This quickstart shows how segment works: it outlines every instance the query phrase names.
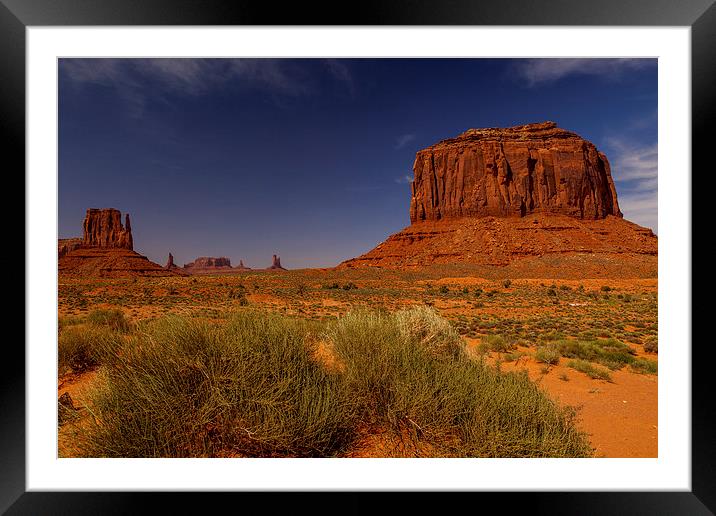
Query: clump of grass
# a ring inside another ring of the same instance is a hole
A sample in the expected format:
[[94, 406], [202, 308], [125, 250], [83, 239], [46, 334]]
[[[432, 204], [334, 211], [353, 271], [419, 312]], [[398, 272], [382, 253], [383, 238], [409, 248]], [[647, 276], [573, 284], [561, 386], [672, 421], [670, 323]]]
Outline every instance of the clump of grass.
[[551, 365], [556, 365], [559, 363], [560, 355], [558, 351], [549, 347], [539, 347], [535, 354], [535, 359], [539, 362]]
[[200, 321], [169, 317], [148, 325], [122, 351], [123, 359], [104, 369], [102, 383], [89, 404], [98, 421], [90, 424], [82, 437], [83, 453], [89, 456], [122, 457], [275, 456], [332, 456], [350, 435], [350, 406], [342, 395], [338, 380], [312, 359], [306, 348], [307, 323], [248, 311], [237, 314], [226, 326], [211, 326]]
[[502, 283], [502, 284], [504, 288], [508, 288], [510, 287], [512, 283], [510, 279], [505, 279]]
[[611, 291], [612, 291], [612, 289], [611, 287], [607, 285], [603, 285], [600, 290], [607, 293]]
[[59, 316], [58, 319], [58, 331], [62, 332], [61, 331], [65, 328], [76, 325], [81, 324], [85, 322], [85, 317], [69, 316]]
[[65, 328], [60, 332], [58, 340], [58, 374], [62, 375], [71, 372], [81, 372], [99, 365], [114, 357], [117, 350], [121, 345], [121, 336], [116, 332], [105, 326], [95, 326], [77, 325]]
[[106, 327], [112, 330], [125, 333], [129, 331], [131, 326], [121, 309], [94, 309], [87, 316], [87, 322], [96, 327]]
[[425, 345], [419, 334], [401, 332], [395, 316], [374, 312], [353, 312], [332, 324], [326, 331], [341, 362], [345, 364], [344, 376], [349, 391], [353, 393], [361, 420], [372, 426], [389, 427], [398, 435], [408, 437], [421, 450], [421, 444], [427, 444], [431, 455], [468, 457], [587, 456], [592, 453], [587, 441], [574, 425], [574, 412], [557, 406], [524, 374], [499, 372], [480, 361], [470, 360], [463, 352], [452, 358], [434, 355]]
[[449, 292], [449, 288], [445, 285], [444, 285], [440, 287], [439, 292], [442, 294], [446, 294]]
[[577, 359], [568, 361], [567, 366], [580, 372], [587, 374], [591, 378], [604, 380], [610, 382], [612, 381], [611, 376], [608, 370], [595, 365], [585, 360]]
[[439, 357], [458, 357], [464, 350], [462, 340], [457, 330], [433, 308], [425, 306], [421, 306], [399, 311], [394, 315], [395, 322], [401, 334], [404, 338], [419, 342], [423, 346], [433, 355]]
[[356, 284], [352, 282], [349, 282], [345, 284], [344, 283], [343, 290], [351, 290], [356, 289], [358, 288]]

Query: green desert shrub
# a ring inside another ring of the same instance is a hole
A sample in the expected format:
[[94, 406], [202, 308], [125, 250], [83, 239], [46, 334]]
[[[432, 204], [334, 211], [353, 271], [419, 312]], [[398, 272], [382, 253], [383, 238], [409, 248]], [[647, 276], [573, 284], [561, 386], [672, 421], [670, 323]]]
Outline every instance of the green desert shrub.
[[572, 339], [563, 339], [550, 342], [545, 345], [563, 357], [578, 359], [590, 362], [595, 362], [605, 366], [613, 370], [619, 369], [632, 362], [636, 359], [634, 350], [626, 344], [616, 339], [610, 338], [608, 339], [594, 339], [590, 340]]
[[591, 378], [604, 380], [610, 382], [612, 381], [611, 376], [608, 370], [593, 364], [585, 360], [577, 359], [568, 361], [567, 366], [571, 368], [586, 374]]
[[128, 332], [130, 329], [130, 323], [123, 313], [121, 309], [96, 309], [87, 314], [87, 322], [96, 327], [107, 327], [115, 331], [122, 332]]
[[535, 359], [539, 362], [551, 365], [556, 365], [559, 363], [560, 355], [558, 351], [549, 347], [539, 347], [535, 354]]
[[509, 352], [515, 349], [514, 343], [510, 340], [501, 335], [487, 335], [481, 339], [481, 345], [485, 351], [505, 352]]

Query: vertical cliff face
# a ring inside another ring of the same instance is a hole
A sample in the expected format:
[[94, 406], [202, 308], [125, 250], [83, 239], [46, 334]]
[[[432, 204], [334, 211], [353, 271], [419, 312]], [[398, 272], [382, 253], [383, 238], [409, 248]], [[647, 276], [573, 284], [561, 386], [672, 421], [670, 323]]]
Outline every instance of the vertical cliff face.
[[131, 226], [129, 214], [126, 215], [125, 224], [122, 224], [120, 211], [112, 208], [106, 209], [96, 209], [92, 208], [87, 210], [83, 225], [83, 245], [89, 247], [112, 248], [120, 248], [133, 250], [133, 240], [131, 232]]
[[621, 217], [608, 159], [592, 143], [571, 132], [558, 128], [553, 121], [509, 128], [471, 129], [455, 138], [444, 140], [417, 153], [414, 165], [414, 179], [411, 185], [410, 219], [412, 223], [458, 217], [509, 216], [521, 217], [533, 213], [561, 214], [582, 219], [601, 219], [609, 215]]

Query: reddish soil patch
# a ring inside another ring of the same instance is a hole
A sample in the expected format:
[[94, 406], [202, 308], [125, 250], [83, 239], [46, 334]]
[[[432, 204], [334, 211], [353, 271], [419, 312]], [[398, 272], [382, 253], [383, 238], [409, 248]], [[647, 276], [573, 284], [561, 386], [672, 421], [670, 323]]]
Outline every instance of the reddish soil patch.
[[[502, 371], [527, 370], [531, 379], [536, 382], [554, 399], [564, 405], [568, 405], [578, 409], [578, 426], [590, 435], [590, 441], [595, 450], [595, 457], [624, 458], [645, 458], [658, 457], [658, 377], [654, 375], [638, 374], [625, 369], [611, 372], [612, 382], [592, 379], [585, 374], [565, 366], [567, 359], [562, 359], [559, 365], [550, 366], [547, 375], [542, 372], [546, 366], [527, 355], [514, 362], [501, 362]], [[494, 363], [497, 353], [490, 353], [489, 361]], [[477, 341], [469, 339], [473, 348]], [[519, 351], [528, 351], [526, 347]]]

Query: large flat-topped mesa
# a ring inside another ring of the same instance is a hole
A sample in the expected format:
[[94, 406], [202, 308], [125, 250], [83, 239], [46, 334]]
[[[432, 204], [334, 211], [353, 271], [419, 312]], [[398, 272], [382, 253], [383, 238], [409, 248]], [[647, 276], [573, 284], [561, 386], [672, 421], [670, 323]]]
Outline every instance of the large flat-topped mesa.
[[444, 140], [417, 153], [414, 165], [414, 179], [411, 184], [410, 223], [459, 217], [508, 216], [522, 217], [531, 213], [545, 213], [558, 214], [584, 219], [601, 219], [609, 215], [621, 217], [616, 191], [607, 157], [592, 144], [575, 133], [558, 128], [553, 121], [506, 128], [471, 129], [454, 138]]

